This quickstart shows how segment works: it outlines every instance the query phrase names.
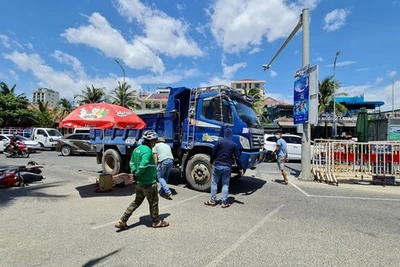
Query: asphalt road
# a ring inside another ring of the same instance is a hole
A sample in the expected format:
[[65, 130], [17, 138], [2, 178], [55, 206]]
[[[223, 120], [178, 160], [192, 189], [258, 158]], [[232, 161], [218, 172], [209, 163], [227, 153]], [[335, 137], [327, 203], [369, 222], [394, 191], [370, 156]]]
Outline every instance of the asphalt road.
[[[247, 172], [245, 177], [237, 181], [232, 181], [230, 189], [233, 204], [230, 208], [208, 207], [202, 203], [210, 196], [206, 193], [201, 193], [186, 188], [175, 172], [170, 185], [177, 193], [172, 201], [160, 198], [160, 215], [171, 223], [170, 227], [162, 229], [153, 229], [145, 201], [130, 219], [131, 228], [119, 233], [114, 225], [133, 198], [133, 187], [117, 188], [108, 193], [94, 193], [94, 182], [100, 168], [94, 157], [82, 156], [63, 157], [54, 152], [31, 154], [31, 159], [44, 164], [45, 180], [25, 187], [0, 190], [0, 221], [1, 227], [0, 240], [0, 266], [311, 266], [400, 266], [400, 188], [387, 186], [351, 185], [342, 184], [338, 187], [318, 183], [298, 181], [296, 177], [300, 167], [299, 163], [289, 163], [290, 185], [283, 185], [275, 163], [262, 163], [256, 170]], [[25, 164], [28, 159], [7, 159], [0, 154], [0, 164]]]

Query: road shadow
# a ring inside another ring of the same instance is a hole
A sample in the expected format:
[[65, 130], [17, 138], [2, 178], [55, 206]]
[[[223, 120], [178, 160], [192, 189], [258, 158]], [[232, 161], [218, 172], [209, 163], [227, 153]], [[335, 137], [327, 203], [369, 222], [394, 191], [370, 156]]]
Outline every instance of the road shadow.
[[116, 250], [105, 255], [101, 257], [93, 259], [89, 261], [83, 265], [81, 266], [84, 267], [90, 267], [95, 266], [102, 261], [107, 258], [115, 254], [120, 252], [121, 250], [122, 249], [117, 249], [119, 250]]
[[300, 176], [301, 170], [296, 169], [289, 166], [285, 166], [285, 168], [289, 170], [290, 175], [295, 176], [297, 178]]
[[[136, 226], [144, 225], [152, 228], [152, 219], [150, 215], [146, 215], [140, 217], [138, 222], [128, 225], [128, 229], [123, 230], [121, 229], [116, 230], [117, 233], [132, 229], [133, 228], [138, 227]], [[159, 216], [160, 220], [164, 220], [172, 214], [166, 213], [162, 213], [164, 214], [159, 214]]]
[[251, 195], [264, 186], [267, 182], [267, 181], [256, 178], [254, 177], [244, 176], [239, 179], [231, 179], [231, 181], [229, 189], [230, 194], [237, 195], [241, 195], [245, 196], [247, 195]]
[[60, 186], [64, 184], [63, 182], [58, 182], [46, 183], [44, 179], [43, 181], [33, 183], [22, 187], [0, 188], [0, 206], [3, 206], [10, 202], [19, 198], [24, 198], [25, 201], [32, 201], [25, 198], [35, 198], [35, 200], [56, 201], [63, 198], [69, 197], [69, 195], [59, 195], [46, 193], [41, 191], [41, 190], [54, 187]]
[[278, 183], [282, 185], [288, 185], [286, 184], [285, 184], [283, 179], [276, 179], [272, 181], [276, 182], [274, 183]]
[[123, 187], [113, 187], [112, 191], [96, 192], [96, 185], [97, 184], [93, 183], [88, 185], [80, 186], [74, 188], [78, 191], [81, 198], [105, 197], [119, 197], [130, 196], [134, 194], [135, 192], [135, 187], [131, 185], [126, 185]]

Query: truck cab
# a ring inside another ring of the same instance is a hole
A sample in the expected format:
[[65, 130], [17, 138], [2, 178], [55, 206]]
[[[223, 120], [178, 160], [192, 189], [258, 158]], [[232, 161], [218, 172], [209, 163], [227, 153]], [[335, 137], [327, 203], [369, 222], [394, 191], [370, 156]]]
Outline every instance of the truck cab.
[[32, 131], [31, 139], [37, 142], [44, 148], [48, 148], [53, 149], [55, 150], [57, 143], [58, 140], [62, 138], [63, 135], [56, 129], [54, 128], [33, 128]]

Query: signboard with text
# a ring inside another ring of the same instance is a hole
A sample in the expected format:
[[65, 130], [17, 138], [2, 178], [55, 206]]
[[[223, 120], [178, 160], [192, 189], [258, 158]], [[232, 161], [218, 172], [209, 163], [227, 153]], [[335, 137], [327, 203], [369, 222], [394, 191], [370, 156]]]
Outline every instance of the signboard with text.
[[309, 100], [310, 96], [309, 93], [309, 65], [303, 67], [295, 72], [294, 81], [294, 99], [293, 112], [294, 124], [302, 124], [308, 122], [309, 114]]

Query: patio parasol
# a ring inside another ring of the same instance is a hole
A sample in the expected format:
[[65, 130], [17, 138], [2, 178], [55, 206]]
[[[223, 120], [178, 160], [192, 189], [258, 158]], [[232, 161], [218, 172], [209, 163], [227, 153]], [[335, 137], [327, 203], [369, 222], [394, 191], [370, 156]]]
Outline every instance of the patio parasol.
[[74, 128], [85, 127], [101, 129], [120, 128], [142, 129], [146, 126], [145, 122], [132, 111], [124, 107], [116, 105], [105, 103], [90, 103], [78, 107], [74, 110], [65, 118], [60, 122], [59, 127], [64, 128]]

